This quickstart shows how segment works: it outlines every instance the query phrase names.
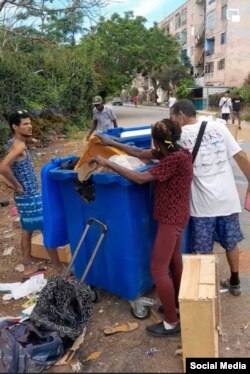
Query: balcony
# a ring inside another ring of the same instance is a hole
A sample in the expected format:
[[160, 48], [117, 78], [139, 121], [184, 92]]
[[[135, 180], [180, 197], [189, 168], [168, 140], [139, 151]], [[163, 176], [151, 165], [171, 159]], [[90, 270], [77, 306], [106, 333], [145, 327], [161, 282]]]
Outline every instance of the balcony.
[[201, 49], [196, 49], [195, 52], [194, 59], [194, 63], [196, 67], [200, 65], [204, 65], [204, 48], [199, 48]]
[[204, 44], [205, 36], [205, 22], [203, 22], [200, 26], [195, 36], [195, 47], [200, 46]]
[[196, 0], [196, 4], [201, 5], [205, 5], [206, 4], [206, 0]]

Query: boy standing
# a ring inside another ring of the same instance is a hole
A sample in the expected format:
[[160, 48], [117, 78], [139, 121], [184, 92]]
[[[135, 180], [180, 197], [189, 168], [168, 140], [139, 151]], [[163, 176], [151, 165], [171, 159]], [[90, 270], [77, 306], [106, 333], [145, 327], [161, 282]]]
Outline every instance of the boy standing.
[[[29, 152], [26, 143], [32, 136], [32, 126], [29, 113], [26, 110], [14, 112], [9, 118], [9, 124], [14, 137], [8, 141], [7, 148], [7, 154], [0, 166], [0, 173], [7, 181], [7, 185], [14, 191], [14, 198], [21, 220], [22, 231], [21, 240], [21, 248], [23, 257], [24, 273], [24, 278], [28, 279], [30, 276], [35, 274], [37, 270], [32, 263], [31, 258], [31, 243], [32, 235], [34, 230], [42, 230], [43, 218], [41, 193], [39, 191], [36, 177]], [[56, 271], [59, 275], [63, 275], [64, 268], [59, 260], [57, 250], [53, 249], [48, 251]]]

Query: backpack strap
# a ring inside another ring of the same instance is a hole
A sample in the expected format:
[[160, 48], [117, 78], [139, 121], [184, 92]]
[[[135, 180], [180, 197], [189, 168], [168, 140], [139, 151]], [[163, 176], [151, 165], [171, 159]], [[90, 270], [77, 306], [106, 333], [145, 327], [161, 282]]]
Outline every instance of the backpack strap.
[[205, 130], [207, 123], [206, 121], [203, 121], [201, 124], [197, 137], [196, 142], [195, 144], [192, 152], [193, 160], [192, 162], [194, 163], [195, 160], [199, 150], [201, 143]]

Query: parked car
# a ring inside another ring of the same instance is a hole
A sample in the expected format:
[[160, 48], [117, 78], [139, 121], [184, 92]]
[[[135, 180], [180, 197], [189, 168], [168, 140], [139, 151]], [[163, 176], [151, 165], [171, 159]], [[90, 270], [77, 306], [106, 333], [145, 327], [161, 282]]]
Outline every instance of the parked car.
[[123, 102], [121, 98], [120, 97], [116, 97], [112, 99], [111, 104], [115, 106], [115, 105], [122, 106], [123, 104]]

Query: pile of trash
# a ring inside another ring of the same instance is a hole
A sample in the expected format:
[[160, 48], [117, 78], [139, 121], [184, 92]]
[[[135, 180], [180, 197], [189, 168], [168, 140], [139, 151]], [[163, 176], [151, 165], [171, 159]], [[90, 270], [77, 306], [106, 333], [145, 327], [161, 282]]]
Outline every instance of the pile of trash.
[[17, 317], [11, 317], [9, 316], [0, 318], [0, 373], [31, 373], [40, 372], [56, 363], [59, 360], [67, 361], [64, 356], [68, 356], [72, 354], [83, 340], [87, 326], [91, 319], [92, 313], [92, 294], [89, 287], [75, 279], [66, 279], [56, 276], [52, 276], [46, 281], [43, 274], [39, 274], [22, 283], [18, 283], [0, 284], [0, 292], [8, 292], [3, 299], [18, 299], [26, 296], [30, 296], [29, 301], [24, 304], [27, 308]]

